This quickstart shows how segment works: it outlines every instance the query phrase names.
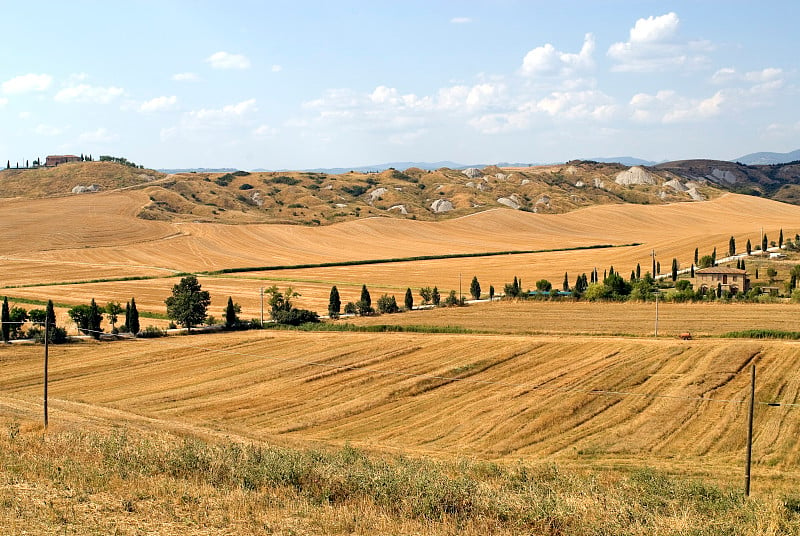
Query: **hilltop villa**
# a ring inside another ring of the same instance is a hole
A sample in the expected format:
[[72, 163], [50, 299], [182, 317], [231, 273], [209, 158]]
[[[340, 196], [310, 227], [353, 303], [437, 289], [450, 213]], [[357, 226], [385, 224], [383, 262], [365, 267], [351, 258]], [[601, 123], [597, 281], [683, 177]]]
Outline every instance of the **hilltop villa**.
[[56, 166], [60, 164], [71, 162], [81, 162], [81, 156], [69, 155], [51, 155], [46, 157], [45, 167], [52, 167]]
[[695, 272], [696, 280], [696, 287], [705, 290], [712, 289], [716, 290], [719, 285], [721, 285], [722, 291], [726, 290], [733, 294], [740, 292], [747, 292], [750, 287], [750, 280], [747, 276], [746, 270], [727, 267], [720, 267], [716, 266], [698, 270]]

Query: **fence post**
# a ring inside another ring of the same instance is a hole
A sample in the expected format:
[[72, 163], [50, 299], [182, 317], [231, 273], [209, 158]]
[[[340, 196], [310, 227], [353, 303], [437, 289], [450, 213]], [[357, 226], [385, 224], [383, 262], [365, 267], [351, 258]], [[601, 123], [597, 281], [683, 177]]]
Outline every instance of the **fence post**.
[[745, 479], [745, 496], [749, 497], [750, 493], [751, 475], [752, 440], [753, 432], [753, 419], [755, 399], [754, 401], [755, 390], [756, 368], [754, 363], [751, 369], [751, 380], [750, 401], [748, 417], [747, 445], [746, 452]]

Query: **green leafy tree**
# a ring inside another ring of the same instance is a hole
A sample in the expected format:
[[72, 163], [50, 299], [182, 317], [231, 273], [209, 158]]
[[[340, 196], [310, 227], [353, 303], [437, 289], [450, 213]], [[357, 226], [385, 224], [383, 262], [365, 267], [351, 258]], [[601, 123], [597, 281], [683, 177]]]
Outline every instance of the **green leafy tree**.
[[441, 297], [437, 286], [434, 286], [432, 292], [431, 296], [431, 300], [434, 306], [438, 307], [440, 305]]
[[707, 268], [713, 266], [714, 260], [713, 256], [709, 255], [705, 255], [699, 259], [698, 266], [699, 269]]
[[423, 305], [426, 305], [432, 302], [432, 289], [429, 287], [424, 287], [419, 290], [419, 294], [423, 301]]
[[133, 297], [130, 302], [130, 306], [128, 322], [128, 331], [135, 336], [139, 333], [140, 329], [139, 315], [135, 300]]
[[404, 299], [404, 305], [406, 310], [411, 311], [413, 308], [413, 296], [412, 292], [410, 288], [407, 288]]
[[207, 316], [207, 310], [211, 301], [208, 291], [203, 291], [200, 284], [195, 276], [190, 275], [182, 278], [180, 282], [172, 287], [172, 295], [165, 300], [167, 308], [167, 316], [190, 331], [192, 326], [202, 324]]
[[226, 307], [225, 312], [225, 328], [230, 329], [234, 328], [238, 326], [240, 321], [238, 315], [241, 311], [240, 305], [233, 302], [232, 297], [229, 296]]
[[536, 282], [536, 288], [538, 292], [547, 293], [552, 289], [552, 286], [551, 282], [545, 279], [542, 279]]
[[458, 297], [455, 290], [451, 290], [445, 300], [444, 306], [448, 307], [452, 307], [464, 305], [463, 297], [461, 298]]
[[291, 300], [301, 295], [289, 287], [285, 292], [281, 292], [276, 285], [265, 290], [265, 293], [270, 295], [269, 303], [271, 307], [271, 317], [276, 323], [288, 325], [299, 325], [307, 323], [315, 323], [319, 322], [319, 317], [316, 312], [304, 309], [300, 309], [293, 306]]
[[344, 314], [351, 315], [353, 315], [357, 314], [357, 307], [355, 303], [353, 302], [349, 302], [345, 305], [344, 310]]
[[470, 289], [470, 294], [474, 300], [479, 300], [481, 293], [481, 288], [477, 276], [474, 276], [471, 282]]
[[31, 323], [39, 325], [44, 325], [46, 319], [47, 313], [46, 315], [46, 310], [42, 309], [33, 309], [28, 312], [28, 317]]
[[329, 297], [328, 314], [330, 318], [335, 319], [339, 317], [341, 309], [341, 301], [339, 293], [338, 288], [334, 285], [331, 289]]
[[389, 314], [398, 313], [400, 310], [394, 295], [390, 296], [384, 293], [377, 301], [377, 305], [378, 311], [382, 314]]
[[2, 307], [2, 312], [0, 318], [0, 322], [2, 322], [2, 338], [4, 343], [7, 343], [10, 339], [10, 315], [9, 306], [8, 302], [7, 297], [4, 297]]
[[9, 314], [10, 326], [10, 335], [13, 340], [19, 338], [22, 331], [22, 325], [29, 319], [28, 312], [26, 309], [19, 307], [12, 307]]
[[107, 303], [105, 307], [105, 311], [108, 317], [108, 320], [112, 328], [112, 332], [116, 332], [116, 328], [115, 325], [118, 319], [118, 315], [123, 312], [123, 310], [120, 303], [111, 301]]

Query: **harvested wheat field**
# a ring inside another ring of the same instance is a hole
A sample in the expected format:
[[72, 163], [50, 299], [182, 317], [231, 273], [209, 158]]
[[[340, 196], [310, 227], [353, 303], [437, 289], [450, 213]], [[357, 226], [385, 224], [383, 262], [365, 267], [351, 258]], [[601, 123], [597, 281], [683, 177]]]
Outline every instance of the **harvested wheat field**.
[[[112, 343], [85, 343], [53, 348], [50, 357], [51, 420], [55, 430], [118, 425], [211, 437], [229, 436], [280, 444], [352, 445], [382, 452], [401, 452], [445, 458], [463, 456], [497, 460], [551, 460], [568, 465], [627, 466], [647, 465], [682, 474], [705, 475], [718, 482], [734, 483], [741, 471], [750, 364], [759, 367], [758, 402], [800, 403], [800, 343], [708, 339], [691, 341], [545, 336], [249, 332]], [[769, 407], [760, 403], [756, 409], [755, 461], [757, 478], [768, 488], [798, 477], [800, 419], [795, 406]], [[28, 424], [38, 420], [41, 391], [41, 347], [0, 348], [0, 383], [3, 414]]]
[[[733, 234], [742, 248], [747, 239], [758, 245], [760, 226], [772, 238], [782, 229], [791, 237], [800, 218], [800, 207], [732, 193], [708, 202], [657, 206], [604, 205], [551, 216], [499, 209], [439, 223], [371, 218], [322, 227], [279, 225], [233, 225], [144, 221], [134, 216], [148, 197], [138, 190], [41, 200], [0, 200], [0, 229], [8, 238], [0, 271], [0, 282], [8, 295], [43, 300], [60, 296], [63, 301], [86, 303], [89, 299], [125, 301], [141, 294], [150, 311], [163, 313], [163, 301], [175, 280], [117, 281], [105, 288], [31, 285], [83, 282], [89, 280], [171, 276], [180, 272], [214, 271], [229, 268], [278, 266], [434, 255], [557, 249], [603, 245], [621, 246], [612, 248], [449, 259], [294, 270], [266, 270], [237, 274], [215, 284], [227, 295], [216, 297], [221, 307], [229, 295], [242, 304], [244, 317], [259, 316], [258, 288], [271, 285], [292, 286], [303, 295], [298, 304], [324, 313], [330, 288], [334, 283], [354, 292], [364, 283], [379, 294], [395, 291], [399, 297], [406, 287], [438, 286], [442, 290], [465, 288], [474, 274], [487, 291], [491, 283], [499, 290], [516, 275], [530, 286], [541, 277], [560, 285], [566, 271], [571, 281], [596, 267], [601, 271], [612, 265], [625, 276], [639, 264], [644, 272], [649, 269], [653, 249], [665, 272], [674, 256], [685, 267], [691, 263], [695, 247], [705, 255], [716, 247], [721, 253], [727, 250], [728, 238]], [[59, 214], [58, 225], [54, 225], [52, 214]]]

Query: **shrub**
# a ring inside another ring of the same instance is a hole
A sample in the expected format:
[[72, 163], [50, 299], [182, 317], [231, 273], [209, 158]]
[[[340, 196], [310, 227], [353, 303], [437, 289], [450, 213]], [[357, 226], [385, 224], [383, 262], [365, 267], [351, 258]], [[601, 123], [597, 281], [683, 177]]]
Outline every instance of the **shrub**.
[[167, 332], [154, 326], [150, 325], [145, 328], [136, 335], [137, 337], [144, 338], [157, 338], [167, 336]]
[[253, 189], [253, 186], [251, 184], [247, 183], [243, 183], [243, 184], [239, 186], [239, 190], [249, 190]]
[[271, 178], [269, 182], [276, 184], [282, 184], [286, 185], [291, 186], [295, 185], [301, 182], [300, 180], [292, 177], [286, 176], [277, 176]]
[[383, 314], [387, 314], [398, 313], [400, 310], [395, 298], [396, 297], [385, 294], [377, 300], [378, 311]]
[[316, 312], [304, 309], [293, 308], [287, 311], [283, 310], [275, 311], [272, 316], [274, 321], [279, 324], [298, 326], [299, 325], [309, 323], [318, 323], [320, 320]]

